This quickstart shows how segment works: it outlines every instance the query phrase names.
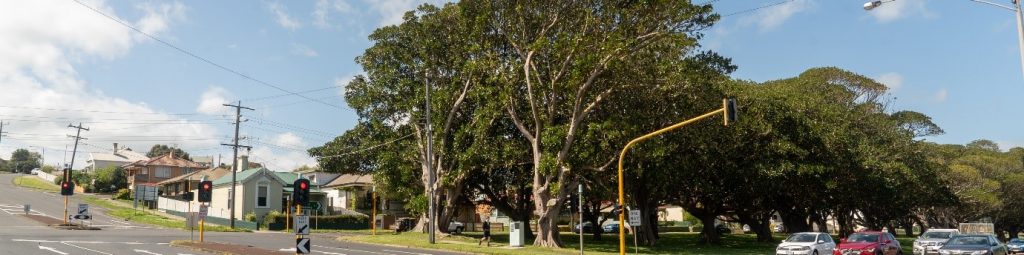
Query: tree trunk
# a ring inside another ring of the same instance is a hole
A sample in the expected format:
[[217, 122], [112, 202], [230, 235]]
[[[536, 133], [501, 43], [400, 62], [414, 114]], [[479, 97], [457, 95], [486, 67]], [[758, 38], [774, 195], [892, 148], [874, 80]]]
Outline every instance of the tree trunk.
[[913, 229], [913, 221], [912, 221], [909, 219], [908, 219], [901, 222], [904, 229], [905, 235], [908, 237], [912, 237], [914, 236]]
[[692, 214], [700, 219], [703, 225], [702, 227], [702, 231], [699, 235], [699, 243], [704, 244], [721, 244], [721, 238], [716, 228], [715, 223], [715, 219], [718, 215], [708, 214], [703, 214], [699, 216], [695, 214], [691, 213]]
[[781, 219], [782, 217], [784, 227], [786, 232], [790, 233], [805, 232], [811, 231], [810, 227], [808, 223], [808, 213], [803, 209], [793, 209], [795, 210], [780, 211]]
[[1010, 239], [1014, 239], [1019, 238], [1018, 232], [1019, 234], [1020, 230], [1020, 227], [1018, 226], [1012, 226], [1008, 228], [1007, 227], [1009, 237]]
[[601, 228], [600, 213], [600, 201], [590, 200], [592, 199], [587, 199], [587, 200], [583, 206], [584, 212], [582, 216], [583, 220], [591, 223], [591, 225], [597, 227], [592, 233], [594, 241], [601, 241], [603, 232]]
[[540, 216], [537, 220], [537, 224], [538, 232], [535, 240], [534, 245], [544, 247], [563, 247], [557, 225], [558, 216], [561, 206], [552, 206], [545, 209], [538, 209]]
[[757, 241], [762, 242], [770, 243], [774, 243], [775, 241], [772, 231], [770, 227], [770, 217], [766, 217], [766, 218], [758, 221], [754, 224], [749, 226], [753, 232], [754, 231], [757, 236]]

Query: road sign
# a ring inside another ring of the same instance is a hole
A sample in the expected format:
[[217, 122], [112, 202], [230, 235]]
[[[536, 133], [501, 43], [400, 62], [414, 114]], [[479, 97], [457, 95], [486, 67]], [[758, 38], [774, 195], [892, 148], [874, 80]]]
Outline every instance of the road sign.
[[308, 206], [309, 206], [311, 210], [317, 211], [321, 209], [322, 205], [321, 204], [319, 201], [310, 201], [309, 203], [308, 201]]
[[199, 212], [199, 218], [204, 220], [207, 215], [208, 211], [208, 206], [204, 205], [200, 205]]
[[79, 220], [91, 220], [91, 215], [86, 215], [78, 214], [80, 215], [75, 215], [69, 216], [70, 219]]
[[295, 217], [295, 226], [296, 234], [299, 235], [308, 235], [309, 233], [309, 217], [306, 215], [298, 215], [296, 216]]
[[300, 238], [296, 239], [296, 253], [299, 254], [309, 254], [310, 252], [310, 239], [308, 238]]
[[641, 212], [638, 210], [633, 210], [629, 211], [629, 224], [632, 226], [641, 226], [641, 221], [642, 223], [641, 216]]
[[78, 207], [78, 215], [86, 215], [90, 214], [88, 212], [89, 205], [87, 204], [79, 204]]

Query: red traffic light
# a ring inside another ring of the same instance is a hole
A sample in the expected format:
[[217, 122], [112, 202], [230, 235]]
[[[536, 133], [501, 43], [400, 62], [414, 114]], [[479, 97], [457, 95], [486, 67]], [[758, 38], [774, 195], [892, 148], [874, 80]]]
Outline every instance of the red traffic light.
[[63, 183], [62, 185], [65, 189], [66, 187], [67, 189], [68, 185], [67, 183]]
[[208, 190], [210, 189], [210, 185], [208, 183], [204, 183], [203, 188], [203, 189]]
[[308, 189], [307, 183], [303, 182], [301, 182], [300, 185], [300, 189], [304, 189], [302, 190]]

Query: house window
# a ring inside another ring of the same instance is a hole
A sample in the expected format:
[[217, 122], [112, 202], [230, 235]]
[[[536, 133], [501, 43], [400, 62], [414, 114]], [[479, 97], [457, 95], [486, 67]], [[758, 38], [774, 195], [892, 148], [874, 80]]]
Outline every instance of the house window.
[[268, 207], [268, 192], [269, 188], [268, 188], [267, 184], [260, 183], [257, 189], [256, 196], [256, 207], [260, 208], [264, 208]]
[[169, 167], [164, 167], [160, 166], [162, 167], [157, 167], [156, 170], [155, 177], [160, 178], [170, 178], [171, 174], [171, 168]]

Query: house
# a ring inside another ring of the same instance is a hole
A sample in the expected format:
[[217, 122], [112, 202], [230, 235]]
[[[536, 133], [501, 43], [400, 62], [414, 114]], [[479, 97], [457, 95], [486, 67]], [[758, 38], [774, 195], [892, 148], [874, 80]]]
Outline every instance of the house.
[[83, 171], [90, 172], [113, 166], [118, 167], [126, 165], [135, 162], [149, 160], [150, 158], [140, 153], [132, 151], [130, 148], [124, 147], [119, 147], [117, 143], [113, 143], [113, 147], [114, 149], [112, 153], [89, 153], [89, 158], [86, 162], [86, 165], [83, 169]]
[[[302, 174], [290, 172], [275, 172], [276, 175], [283, 180], [286, 184], [282, 191], [285, 199], [282, 203], [284, 205], [289, 205], [288, 201], [293, 193], [294, 189], [293, 185], [300, 175], [309, 180], [312, 187], [310, 188], [309, 201], [312, 203], [302, 209], [305, 212], [310, 212], [309, 214], [315, 214], [320, 215], [327, 214], [331, 214], [330, 210], [326, 210], [329, 205], [325, 194], [321, 189], [321, 184], [317, 182], [319, 180], [314, 178], [328, 178], [333, 174], [322, 173], [321, 177], [313, 173]], [[319, 204], [314, 206], [313, 203]], [[309, 210], [316, 210], [312, 212]]]
[[[326, 196], [326, 203], [333, 211], [333, 213], [356, 213], [368, 215], [372, 212], [372, 191], [374, 183], [372, 175], [345, 174], [338, 177], [321, 187]], [[394, 215], [398, 217], [404, 217], [408, 216], [404, 209], [404, 202], [395, 200], [378, 199], [378, 213]]]
[[141, 160], [124, 166], [130, 190], [139, 184], [156, 186], [160, 182], [179, 176], [191, 173], [202, 168], [202, 166], [194, 162], [187, 160], [175, 157], [174, 152], [146, 160]]
[[214, 180], [231, 173], [231, 168], [227, 166], [221, 167], [211, 168], [182, 175], [159, 182], [160, 189], [162, 196], [178, 200], [184, 200], [182, 196], [185, 193], [198, 187], [199, 183], [204, 177], [208, 180]]
[[192, 161], [197, 163], [205, 167], [209, 168], [214, 166], [213, 161], [214, 160], [213, 156], [194, 156], [190, 158]]
[[271, 211], [282, 211], [283, 191], [287, 183], [271, 170], [262, 167], [258, 168], [252, 168], [236, 173], [237, 191], [234, 196], [231, 196], [232, 178], [231, 172], [213, 180], [212, 198], [210, 204], [210, 210], [227, 212], [231, 210], [232, 202], [238, 201], [236, 210], [234, 214], [234, 218], [243, 218], [245, 214], [254, 213], [259, 219]]

